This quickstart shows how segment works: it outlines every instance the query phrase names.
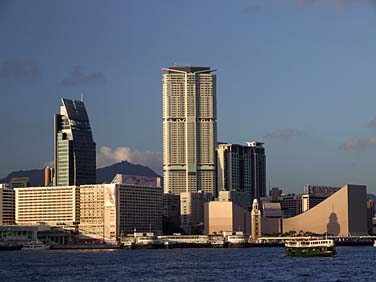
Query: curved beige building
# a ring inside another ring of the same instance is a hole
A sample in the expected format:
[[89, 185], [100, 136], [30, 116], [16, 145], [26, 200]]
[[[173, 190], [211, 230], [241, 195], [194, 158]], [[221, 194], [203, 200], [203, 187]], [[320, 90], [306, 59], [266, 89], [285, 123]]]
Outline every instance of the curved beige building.
[[367, 199], [366, 190], [366, 186], [362, 185], [351, 185], [349, 184], [344, 186], [338, 191], [317, 205], [303, 213], [294, 217], [283, 219], [283, 223], [282, 226], [283, 232], [295, 231], [296, 232], [310, 232], [318, 234], [323, 234], [327, 231], [330, 235], [339, 236], [344, 236], [367, 235], [367, 207], [366, 203]]

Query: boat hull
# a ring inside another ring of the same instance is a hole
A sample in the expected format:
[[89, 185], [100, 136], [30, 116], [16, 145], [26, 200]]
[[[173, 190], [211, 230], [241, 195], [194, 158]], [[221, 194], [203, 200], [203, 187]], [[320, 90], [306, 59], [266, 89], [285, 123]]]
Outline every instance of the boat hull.
[[305, 248], [299, 247], [286, 247], [286, 254], [287, 256], [296, 257], [331, 257], [335, 255], [336, 253], [334, 247], [303, 247]]

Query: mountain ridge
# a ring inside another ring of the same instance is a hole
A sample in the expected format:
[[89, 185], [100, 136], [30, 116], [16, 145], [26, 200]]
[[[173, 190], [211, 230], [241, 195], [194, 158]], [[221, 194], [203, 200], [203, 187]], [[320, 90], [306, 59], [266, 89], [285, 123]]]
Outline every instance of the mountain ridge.
[[[133, 164], [127, 161], [122, 161], [102, 168], [97, 168], [96, 172], [97, 176], [97, 183], [110, 183], [116, 174], [120, 173], [123, 174], [143, 176], [154, 177], [161, 177], [149, 167], [137, 164]], [[44, 169], [33, 169], [27, 170], [14, 171], [10, 173], [4, 178], [0, 179], [0, 183], [9, 183], [11, 178], [16, 177], [29, 177], [32, 186], [44, 186]]]

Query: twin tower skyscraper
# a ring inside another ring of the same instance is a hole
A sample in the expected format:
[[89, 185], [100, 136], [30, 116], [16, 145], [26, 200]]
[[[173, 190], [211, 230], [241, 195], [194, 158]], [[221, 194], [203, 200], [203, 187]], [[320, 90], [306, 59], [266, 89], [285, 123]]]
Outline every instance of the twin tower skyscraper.
[[[163, 162], [164, 192], [178, 195], [182, 192], [201, 192], [217, 196], [217, 190], [233, 190], [248, 193], [249, 203], [255, 198], [266, 196], [266, 168], [265, 153], [262, 142], [251, 142], [242, 150], [233, 150], [237, 145], [229, 144], [225, 147], [221, 146], [217, 151], [217, 120], [216, 97], [216, 79], [215, 70], [205, 67], [184, 66], [180, 67], [175, 66], [163, 69], [164, 73], [162, 77], [163, 93]], [[217, 158], [217, 153], [221, 154]]]

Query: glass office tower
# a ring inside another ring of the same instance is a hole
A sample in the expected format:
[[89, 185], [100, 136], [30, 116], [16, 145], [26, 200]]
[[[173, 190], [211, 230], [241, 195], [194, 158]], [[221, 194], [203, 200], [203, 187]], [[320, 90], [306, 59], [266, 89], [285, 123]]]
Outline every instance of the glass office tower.
[[55, 167], [54, 186], [60, 186], [94, 184], [96, 183], [96, 145], [93, 139], [88, 117], [83, 101], [79, 101], [66, 99], [62, 99], [63, 104], [60, 110], [60, 114], [55, 114], [54, 127], [55, 142], [54, 147], [55, 161]]

